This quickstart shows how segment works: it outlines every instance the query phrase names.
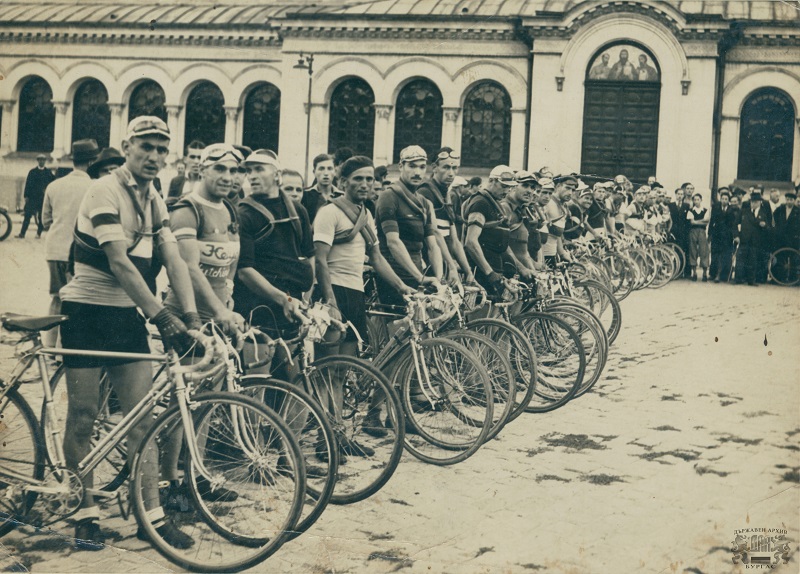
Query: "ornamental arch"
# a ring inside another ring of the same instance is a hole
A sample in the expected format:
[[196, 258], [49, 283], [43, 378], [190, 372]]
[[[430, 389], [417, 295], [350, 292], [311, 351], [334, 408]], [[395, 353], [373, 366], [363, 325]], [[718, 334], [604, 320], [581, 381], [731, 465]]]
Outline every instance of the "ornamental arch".
[[279, 152], [279, 140], [281, 101], [281, 91], [273, 83], [263, 82], [250, 87], [244, 94], [243, 121], [242, 144], [254, 150], [264, 148]]
[[375, 95], [370, 85], [360, 77], [349, 77], [340, 82], [332, 91], [330, 100], [329, 111], [328, 150], [332, 152], [343, 147], [349, 147], [358, 155], [372, 156], [373, 152], [375, 123]]
[[55, 109], [53, 102], [53, 93], [50, 84], [39, 76], [31, 76], [25, 80], [19, 93], [17, 141], [17, 151], [24, 152], [50, 152], [54, 151]]
[[223, 93], [217, 85], [209, 81], [201, 81], [190, 90], [186, 98], [184, 129], [184, 141], [186, 145], [196, 140], [202, 142], [206, 145], [223, 142], [225, 138], [226, 115], [224, 104], [225, 100]]
[[782, 182], [792, 182], [792, 164], [795, 139], [795, 120], [797, 112], [795, 103], [787, 93], [775, 87], [764, 87], [756, 90], [750, 94], [744, 102], [740, 113], [739, 132], [738, 167], [737, 179]]
[[483, 81], [476, 84], [468, 91], [464, 100], [462, 115], [462, 128], [461, 147], [462, 165], [472, 167], [490, 167], [509, 163], [511, 136], [511, 97], [503, 86], [493, 81]]
[[442, 94], [437, 85], [427, 78], [416, 78], [410, 80], [399, 90], [395, 104], [394, 143], [393, 162], [398, 163], [401, 149], [411, 145], [419, 145], [429, 154], [438, 149], [442, 143], [443, 99]]
[[94, 139], [100, 148], [109, 147], [111, 113], [108, 104], [108, 92], [104, 84], [96, 79], [87, 79], [78, 85], [72, 100], [72, 128], [71, 141], [86, 139]]

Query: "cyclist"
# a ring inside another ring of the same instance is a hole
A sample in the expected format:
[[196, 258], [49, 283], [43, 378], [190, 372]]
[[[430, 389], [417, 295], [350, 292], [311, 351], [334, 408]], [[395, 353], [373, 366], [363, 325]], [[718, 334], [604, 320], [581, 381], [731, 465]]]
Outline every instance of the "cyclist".
[[613, 188], [613, 182], [598, 182], [593, 186], [592, 197], [592, 201], [587, 210], [587, 222], [594, 232], [595, 236], [604, 238], [616, 234], [613, 217], [609, 211], [606, 201], [608, 197], [609, 184]]
[[[170, 135], [167, 124], [157, 117], [142, 116], [130, 121], [122, 148], [126, 163], [106, 177], [94, 182], [83, 198], [75, 227], [73, 250], [75, 265], [74, 278], [60, 291], [62, 310], [70, 319], [61, 326], [62, 346], [68, 349], [139, 353], [149, 353], [148, 334], [137, 306], [149, 317], [161, 333], [165, 347], [183, 352], [193, 341], [186, 328], [198, 328], [200, 324], [189, 274], [168, 224], [167, 207], [151, 183], [165, 163]], [[64, 453], [68, 467], [77, 470], [78, 463], [89, 453], [94, 422], [98, 412], [100, 371], [104, 367], [125, 414], [145, 397], [152, 385], [152, 368], [148, 361], [65, 355], [68, 401]], [[99, 514], [92, 496], [87, 493], [80, 509], [74, 516], [76, 547], [88, 550], [101, 550], [104, 536], [98, 526]], [[155, 297], [148, 286], [146, 275], [152, 271], [151, 260], [156, 253], [164, 264], [180, 307], [185, 311], [182, 321]], [[188, 548], [194, 541], [175, 526], [159, 506], [147, 509], [147, 515], [165, 541], [177, 548]], [[146, 418], [128, 434], [129, 465], [147, 428], [150, 419]], [[158, 500], [156, 460], [144, 470], [152, 478], [153, 492], [148, 492], [145, 500]], [[90, 474], [83, 483], [91, 489], [93, 482]], [[141, 529], [136, 535], [143, 539], [145, 534]]]
[[[427, 155], [421, 146], [411, 145], [400, 151], [399, 179], [389, 185], [378, 197], [376, 223], [381, 254], [404, 284], [416, 288], [421, 284], [441, 280], [443, 271], [442, 258], [435, 235], [436, 231], [433, 206], [429, 201], [416, 193], [426, 171]], [[389, 305], [405, 306], [401, 293], [379, 275], [375, 279], [381, 303]], [[425, 277], [426, 266], [422, 258], [423, 245], [427, 248], [427, 254], [434, 277]]]
[[522, 277], [528, 279], [533, 276], [533, 270], [517, 260], [510, 247], [510, 230], [508, 218], [499, 202], [506, 196], [510, 189], [518, 186], [511, 168], [504, 165], [498, 165], [490, 172], [486, 189], [481, 189], [465, 203], [466, 233], [465, 247], [472, 263], [476, 265], [476, 278], [489, 294], [498, 297], [503, 293], [505, 286], [503, 275], [505, 261], [513, 262]]
[[460, 285], [460, 279], [458, 273], [458, 266], [463, 270], [466, 283], [472, 283], [474, 278], [462, 244], [457, 233], [456, 224], [457, 220], [454, 208], [450, 202], [448, 194], [449, 188], [457, 175], [460, 164], [460, 155], [449, 147], [442, 147], [436, 154], [432, 162], [432, 175], [422, 183], [417, 190], [418, 194], [426, 198], [433, 204], [436, 219], [437, 231], [437, 240], [447, 271], [448, 279], [452, 285]]
[[469, 192], [468, 181], [464, 178], [460, 176], [456, 176], [451, 183], [448, 191], [447, 198], [452, 207], [455, 219], [456, 235], [459, 238], [463, 237], [463, 232], [464, 222], [462, 210], [463, 202], [469, 197]]
[[526, 268], [532, 270], [542, 267], [542, 262], [538, 258], [541, 245], [538, 230], [538, 217], [532, 206], [538, 195], [539, 183], [535, 176], [530, 172], [522, 170], [515, 173], [515, 179], [518, 185], [511, 190], [500, 202], [509, 223], [509, 245], [516, 259]]
[[578, 184], [577, 177], [570, 175], [558, 176], [552, 180], [555, 188], [549, 202], [542, 208], [547, 218], [547, 226], [548, 238], [541, 248], [546, 264], [551, 265], [555, 263], [557, 256], [572, 261], [571, 255], [564, 249], [563, 242], [564, 231], [570, 214], [566, 206]]
[[[234, 286], [234, 310], [249, 318], [252, 324], [273, 337], [294, 338], [298, 331], [297, 321], [303, 322], [300, 307], [304, 297], [309, 293], [314, 281], [314, 251], [311, 227], [306, 209], [289, 199], [281, 190], [281, 167], [278, 157], [270, 150], [263, 149], [254, 151], [244, 162], [252, 194], [238, 203], [241, 251]], [[278, 371], [272, 373], [286, 380], [292, 380], [291, 373], [285, 370], [288, 364], [286, 355], [278, 348], [273, 361]], [[260, 345], [244, 344], [244, 359], [249, 362], [269, 351]]]
[[620, 213], [623, 218], [625, 227], [625, 233], [629, 235], [635, 235], [646, 231], [645, 216], [646, 218], [646, 202], [650, 188], [647, 186], [641, 186], [635, 191], [632, 203], [620, 209]]
[[[358, 356], [358, 339], [367, 340], [367, 319], [363, 277], [365, 252], [377, 274], [399, 294], [413, 294], [415, 290], [403, 283], [381, 254], [373, 217], [364, 204], [373, 186], [374, 170], [372, 160], [363, 156], [354, 156], [344, 162], [340, 168], [339, 182], [345, 193], [320, 209], [314, 222], [315, 259], [317, 274], [317, 292], [322, 301], [338, 309], [344, 321], [349, 321], [356, 331], [348, 330], [339, 346], [322, 352], [326, 354], [337, 352], [353, 356]], [[372, 456], [375, 451], [341, 435], [338, 440], [345, 455], [358, 456]], [[378, 408], [371, 408], [362, 424], [365, 431], [374, 436], [387, 436], [378, 418]], [[334, 412], [340, 417], [343, 403], [343, 381], [334, 380]]]
[[[212, 319], [218, 322], [225, 332], [236, 339], [237, 333], [244, 330], [244, 319], [232, 310], [233, 279], [240, 250], [238, 224], [235, 208], [227, 199], [238, 176], [240, 162], [244, 159], [239, 151], [227, 144], [214, 144], [203, 149], [199, 163], [201, 177], [194, 191], [178, 200], [171, 208], [170, 226], [178, 242], [179, 251], [189, 269], [199, 314], [204, 322]], [[191, 501], [191, 494], [178, 479], [178, 464], [181, 434], [177, 433], [176, 442], [168, 455], [162, 456], [161, 479], [170, 483], [164, 494], [166, 503], [181, 504], [180, 500]], [[212, 490], [207, 480], [201, 476], [197, 482], [198, 490], [205, 501], [234, 501], [238, 494], [222, 487]], [[180, 305], [175, 289], [169, 289], [164, 303], [169, 309], [180, 310]]]

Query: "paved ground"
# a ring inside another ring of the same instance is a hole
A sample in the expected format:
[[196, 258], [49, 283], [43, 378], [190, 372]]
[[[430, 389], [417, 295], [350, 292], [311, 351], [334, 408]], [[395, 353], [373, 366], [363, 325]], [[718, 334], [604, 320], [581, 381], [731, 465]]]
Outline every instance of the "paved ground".
[[[612, 351], [605, 374], [594, 392], [549, 415], [523, 416], [471, 459], [452, 468], [426, 466], [406, 456], [389, 484], [373, 498], [351, 507], [330, 507], [315, 528], [252, 571], [297, 573], [318, 572], [582, 573], [589, 572], [715, 573], [743, 571], [731, 561], [734, 530], [758, 527], [787, 529], [793, 555], [800, 540], [800, 442], [799, 291], [768, 286], [753, 288], [679, 281], [660, 290], [635, 293], [623, 303], [623, 329]], [[0, 541], [0, 569], [39, 572], [162, 572], [176, 569], [133, 536], [135, 526], [116, 517], [106, 522], [118, 535], [112, 547], [98, 553], [71, 552], [67, 537], [14, 532]], [[47, 309], [46, 278], [41, 241], [12, 239], [0, 244], [0, 311], [40, 312]], [[0, 371], [7, 374], [12, 367], [7, 350], [1, 350]], [[796, 555], [776, 572], [798, 572]], [[70, 529], [55, 525], [66, 536]]]

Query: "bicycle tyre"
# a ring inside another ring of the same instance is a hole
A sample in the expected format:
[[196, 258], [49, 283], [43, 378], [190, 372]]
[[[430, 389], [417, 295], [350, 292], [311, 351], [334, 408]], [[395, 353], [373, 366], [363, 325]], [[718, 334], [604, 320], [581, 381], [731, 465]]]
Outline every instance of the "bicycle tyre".
[[776, 283], [783, 286], [793, 286], [800, 283], [800, 251], [793, 248], [785, 247], [777, 250], [770, 255], [768, 267], [769, 277]]
[[[282, 380], [262, 375], [248, 375], [241, 378], [242, 394], [263, 403], [269, 390], [272, 394], [269, 399], [282, 406], [275, 411], [283, 417], [290, 429], [294, 430], [291, 420], [286, 420], [287, 416], [302, 416], [307, 412], [311, 413], [311, 419], [304, 420], [300, 436], [295, 435], [303, 454], [306, 470], [306, 498], [301, 516], [289, 539], [293, 539], [309, 529], [319, 518], [326, 507], [334, 491], [339, 464], [339, 454], [333, 430], [323, 409], [311, 396], [297, 386]], [[316, 456], [316, 449], [324, 446], [326, 461], [321, 461]], [[287, 401], [294, 401], [304, 408], [302, 412], [289, 408]], [[321, 435], [322, 441], [317, 445], [317, 432]], [[310, 473], [312, 468], [321, 472]]]
[[514, 407], [508, 422], [513, 421], [522, 414], [530, 403], [534, 396], [537, 377], [537, 363], [535, 350], [523, 332], [510, 323], [502, 319], [492, 318], [470, 320], [465, 327], [469, 329], [474, 329], [485, 335], [508, 351], [509, 359], [516, 379], [517, 389]]
[[13, 226], [12, 221], [9, 214], [4, 210], [0, 212], [0, 241], [7, 239], [11, 233]]
[[[587, 280], [575, 284], [575, 287], [587, 290], [589, 296], [585, 299], [577, 299], [583, 304], [594, 314], [601, 323], [607, 335], [609, 347], [613, 344], [621, 331], [622, 321], [622, 313], [620, 304], [610, 291], [601, 284], [593, 281]], [[586, 305], [587, 300], [591, 305]]]
[[492, 340], [484, 335], [470, 330], [460, 329], [439, 334], [440, 337], [451, 339], [464, 346], [474, 354], [486, 369], [492, 386], [493, 394], [493, 424], [486, 440], [492, 440], [504, 428], [513, 412], [516, 394], [516, 378], [509, 360]]
[[529, 311], [511, 318], [512, 323], [525, 333], [535, 350], [537, 358], [537, 385], [534, 399], [525, 411], [535, 413], [547, 412], [560, 408], [572, 399], [582, 384], [586, 366], [585, 352], [579, 336], [566, 322], [545, 312]]
[[[341, 466], [330, 502], [337, 505], [350, 504], [366, 499], [380, 490], [395, 472], [402, 456], [404, 428], [400, 422], [403, 418], [399, 399], [384, 374], [370, 363], [352, 356], [342, 355], [332, 355], [312, 362], [309, 382], [313, 388], [315, 381], [325, 380], [331, 381], [337, 371], [343, 369], [345, 385], [344, 402], [349, 412], [341, 429], [333, 421], [334, 433], [341, 432], [346, 438], [376, 451], [372, 456], [348, 456], [346, 467], [349, 472], [345, 473]], [[384, 437], [373, 437], [365, 431], [364, 420], [377, 403], [380, 410], [377, 414], [379, 421], [383, 416], [388, 423], [384, 429], [388, 434]], [[328, 397], [322, 397], [313, 389], [305, 389], [325, 407]], [[357, 466], [358, 472], [352, 472]]]
[[[433, 404], [427, 398], [420, 400], [415, 396], [421, 389], [410, 346], [398, 362], [395, 370], [396, 378], [401, 387], [401, 399], [407, 423], [413, 432], [405, 431], [405, 447], [412, 455], [426, 463], [442, 466], [455, 464], [473, 456], [484, 443], [492, 427], [493, 415], [493, 392], [488, 373], [473, 354], [463, 346], [451, 340], [438, 337], [419, 341], [421, 354], [431, 378], [425, 391], [430, 394]], [[451, 369], [465, 366], [467, 371], [462, 377], [454, 376]], [[431, 354], [430, 361], [424, 357]], [[439, 355], [443, 351], [448, 353], [443, 356]]]
[[[237, 487], [238, 499], [230, 502], [205, 502], [197, 491], [196, 465], [188, 454], [184, 457], [193, 504], [187, 513], [161, 507], [174, 524], [185, 531], [191, 526], [189, 534], [196, 544], [186, 549], [178, 549], [171, 546], [160, 536], [148, 515], [148, 506], [158, 508], [162, 502], [146, 499], [146, 492], [153, 492], [155, 477], [144, 474], [144, 464], [158, 464], [159, 440], [169, 440], [182, 423], [179, 405], [173, 406], [159, 416], [145, 434], [134, 457], [130, 489], [134, 513], [138, 523], [159, 553], [175, 564], [192, 571], [206, 572], [239, 571], [260, 563], [276, 551], [288, 540], [301, 514], [305, 490], [305, 470], [302, 454], [288, 427], [275, 412], [251, 398], [228, 392], [200, 393], [191, 400], [195, 428], [208, 425], [209, 434], [200, 454], [207, 469], [212, 472], [211, 483], [221, 477], [225, 488]], [[239, 426], [246, 417], [248, 428], [237, 431], [240, 436], [223, 437], [229, 422]], [[283, 454], [290, 468], [279, 472], [275, 465]]]
[[[13, 471], [36, 480], [42, 480], [44, 476], [44, 461], [46, 457], [44, 443], [33, 411], [27, 402], [16, 389], [10, 389], [0, 400], [0, 464], [0, 468]], [[0, 478], [0, 537], [14, 529], [17, 525], [30, 522], [25, 519], [36, 501], [38, 492], [7, 492], [8, 487], [18, 486], [10, 479]]]

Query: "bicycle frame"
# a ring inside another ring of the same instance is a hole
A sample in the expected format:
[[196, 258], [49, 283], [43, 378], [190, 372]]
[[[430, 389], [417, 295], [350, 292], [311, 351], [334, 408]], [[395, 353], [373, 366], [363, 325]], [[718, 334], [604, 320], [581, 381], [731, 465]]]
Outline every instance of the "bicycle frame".
[[[45, 424], [45, 433], [51, 437], [56, 453], [47, 452], [49, 465], [55, 473], [60, 482], [63, 475], [60, 471], [66, 468], [61, 433], [53, 424], [56, 418], [46, 359], [47, 356], [74, 356], [141, 360], [160, 363], [166, 368], [167, 377], [156, 383], [143, 399], [95, 445], [85, 458], [78, 465], [78, 476], [83, 479], [125, 438], [132, 428], [150, 413], [150, 408], [166, 397], [173, 390], [179, 407], [184, 430], [184, 435], [193, 465], [200, 474], [210, 479], [210, 474], [204, 466], [197, 446], [191, 414], [191, 382], [187, 385], [186, 378], [192, 379], [191, 374], [201, 368], [201, 364], [186, 366], [180, 365], [177, 355], [173, 352], [168, 354], [109, 352], [66, 349], [42, 346], [40, 336], [36, 333], [25, 337], [19, 342], [32, 341], [34, 345], [21, 359], [11, 380], [0, 388], [0, 400], [11, 390], [19, 386], [21, 378], [34, 362], [38, 362], [39, 376], [42, 386], [47, 417]], [[49, 486], [43, 482], [0, 467], [0, 476], [27, 484], [27, 490], [33, 492], [57, 494], [69, 488], [65, 481], [58, 487]], [[117, 493], [87, 489], [90, 494], [105, 498], [113, 498]], [[209, 356], [206, 365], [211, 361]]]

